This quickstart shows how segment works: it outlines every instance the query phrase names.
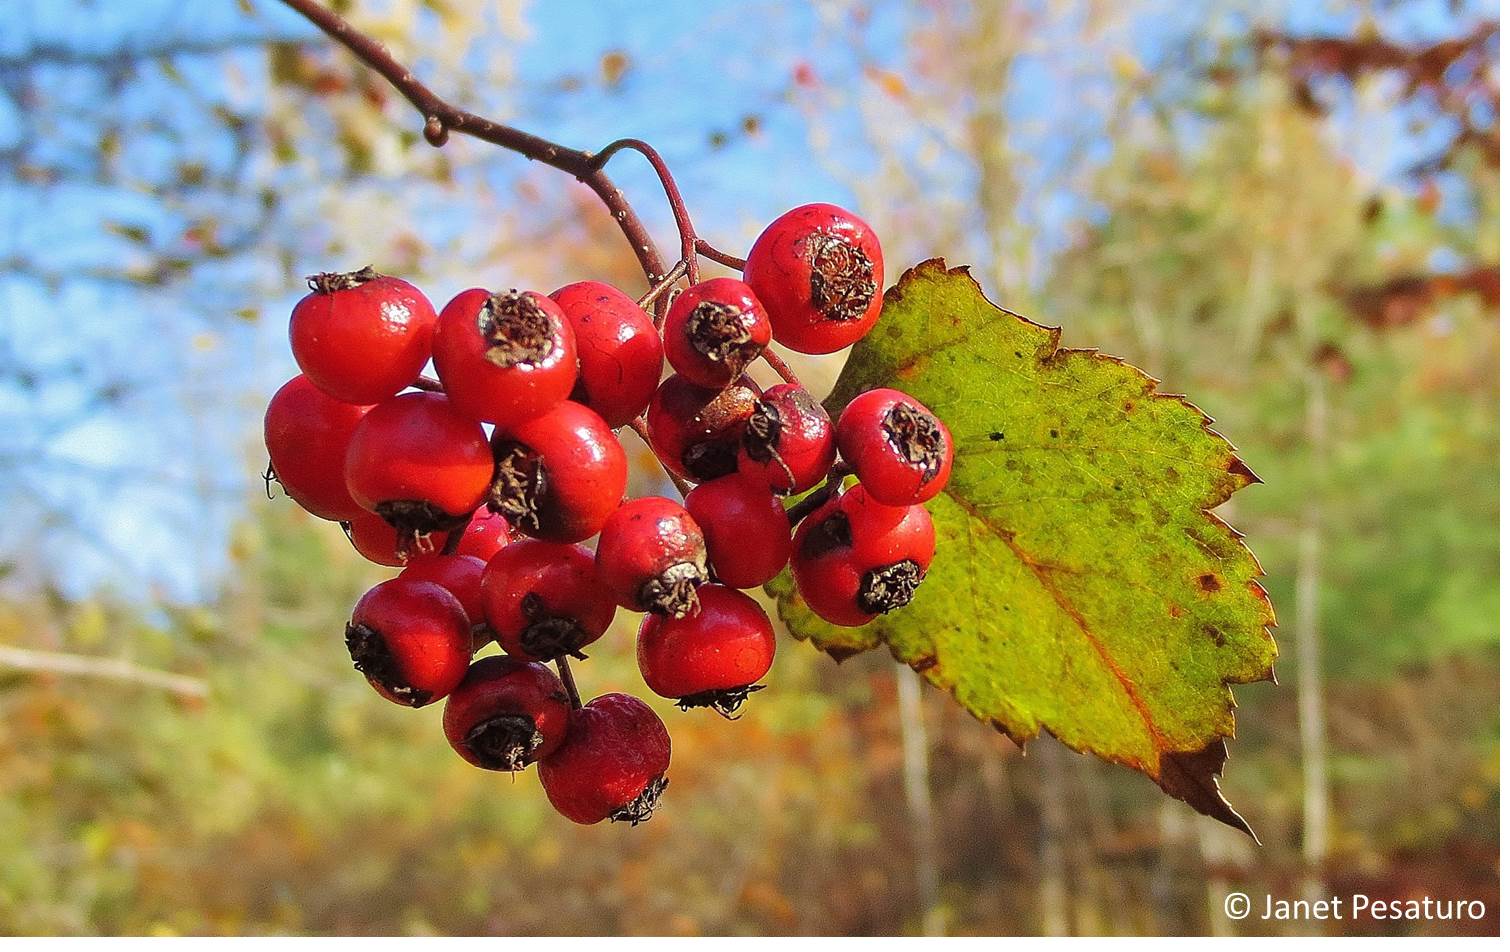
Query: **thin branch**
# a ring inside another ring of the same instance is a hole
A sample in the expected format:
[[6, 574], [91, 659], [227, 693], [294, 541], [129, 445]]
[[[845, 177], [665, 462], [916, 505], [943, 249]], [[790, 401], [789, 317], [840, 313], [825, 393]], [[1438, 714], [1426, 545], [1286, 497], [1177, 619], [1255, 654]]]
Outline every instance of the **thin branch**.
[[786, 362], [771, 350], [769, 346], [761, 351], [761, 358], [788, 384], [801, 384], [801, 380]]
[[668, 270], [643, 223], [627, 201], [623, 193], [601, 169], [601, 159], [592, 153], [573, 149], [513, 127], [480, 117], [448, 103], [425, 86], [408, 68], [396, 60], [381, 43], [357, 30], [343, 17], [314, 0], [283, 0], [284, 4], [299, 13], [383, 77], [425, 117], [424, 136], [434, 147], [444, 145], [452, 129], [504, 148], [572, 175], [592, 189], [606, 206], [632, 248], [650, 285], [660, 280]]
[[143, 667], [127, 660], [20, 648], [0, 645], [0, 667], [39, 673], [98, 678], [148, 686], [165, 690], [181, 696], [202, 699], [208, 696], [208, 685], [201, 679]]
[[746, 260], [716, 249], [706, 241], [700, 238], [695, 241], [695, 251], [702, 256], [737, 271], [743, 271], [746, 265]]
[[645, 157], [659, 178], [678, 229], [681, 246], [681, 258], [690, 282], [694, 284], [698, 282], [697, 247], [699, 240], [679, 188], [671, 172], [658, 151], [642, 140], [631, 138], [622, 138], [607, 145], [597, 153], [595, 160], [596, 167], [600, 169], [618, 152], [626, 149], [638, 152]]
[[[651, 440], [645, 418], [642, 416], [632, 421], [629, 426], [654, 454], [654, 447]], [[676, 487], [684, 498], [691, 490], [692, 486], [689, 482], [673, 472], [662, 461], [662, 466], [668, 478]]]

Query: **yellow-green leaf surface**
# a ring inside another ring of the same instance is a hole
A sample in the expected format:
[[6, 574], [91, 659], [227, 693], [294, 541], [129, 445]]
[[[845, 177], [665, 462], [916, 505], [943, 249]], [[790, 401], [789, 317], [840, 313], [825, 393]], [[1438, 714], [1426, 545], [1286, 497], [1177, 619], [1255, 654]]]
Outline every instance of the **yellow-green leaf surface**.
[[936, 411], [956, 436], [956, 464], [949, 488], [929, 505], [938, 533], [938, 555], [913, 604], [857, 630], [830, 626], [809, 612], [785, 575], [771, 586], [789, 630], [839, 658], [882, 644], [978, 717], [1022, 743], [1044, 728], [1069, 746], [1145, 772], [1170, 794], [1252, 835], [1216, 786], [1235, 725], [1230, 684], [1272, 678], [1274, 615], [1258, 579], [1262, 569], [1236, 533], [1210, 511], [1256, 478], [1202, 412], [1177, 395], [1157, 393], [1155, 380], [1114, 357], [1058, 347], [1059, 333], [992, 305], [966, 271], [933, 259], [910, 270], [888, 294], [880, 323], [855, 347], [827, 405], [835, 415], [854, 394], [883, 385], [907, 391]]

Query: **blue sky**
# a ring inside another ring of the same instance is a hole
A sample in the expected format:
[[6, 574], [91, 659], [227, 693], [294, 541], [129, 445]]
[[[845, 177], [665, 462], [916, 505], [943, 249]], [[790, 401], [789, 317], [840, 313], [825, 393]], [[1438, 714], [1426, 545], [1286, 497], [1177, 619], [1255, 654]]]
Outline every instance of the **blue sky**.
[[[0, 270], [0, 464], [8, 469], [0, 500], [10, 516], [0, 528], [0, 564], [16, 562], [21, 585], [52, 578], [74, 594], [103, 586], [130, 596], [189, 600], [213, 595], [224, 567], [228, 532], [251, 498], [247, 448], [254, 442], [260, 402], [292, 369], [280, 325], [299, 289], [284, 283], [267, 248], [197, 269], [193, 284], [144, 289], [76, 276], [56, 284]], [[516, 48], [518, 84], [496, 95], [514, 123], [572, 146], [593, 147], [623, 134], [654, 141], [672, 165], [706, 235], [737, 249], [772, 215], [802, 201], [856, 202], [856, 194], [812, 161], [809, 122], [785, 97], [796, 65], [811, 63], [830, 88], [852, 91], [865, 87], [851, 48], [837, 41], [825, 5], [783, 0], [663, 0], [536, 0], [526, 6], [529, 37]], [[178, 57], [175, 77], [147, 70], [122, 89], [110, 89], [96, 75], [58, 64], [32, 74], [50, 108], [40, 112], [10, 92], [0, 95], [0, 189], [0, 260], [23, 258], [53, 272], [132, 264], [142, 252], [109, 225], [123, 223], [171, 237], [204, 210], [128, 184], [184, 157], [230, 175], [238, 169], [236, 144], [207, 124], [204, 108], [220, 104], [256, 113], [265, 57], [255, 46], [233, 54]], [[254, 0], [255, 18], [245, 17], [234, 0], [97, 0], [0, 0], [0, 67], [40, 46], [80, 55], [149, 47], [171, 37], [212, 43], [241, 37], [313, 35], [308, 25], [271, 0]], [[1046, 37], [1047, 54], [1022, 63], [1004, 108], [1039, 123], [1028, 144], [1040, 164], [1051, 165], [1085, 120], [1061, 94], [1059, 70], [1077, 54], [1071, 37]], [[29, 160], [82, 168], [96, 156], [102, 118], [167, 129], [163, 136], [137, 135], [116, 162], [120, 178], [41, 188], [17, 183], [15, 149], [30, 140]], [[1138, 59], [1155, 64], [1193, 24], [1223, 23], [1208, 6], [1160, 0], [1140, 5], [1130, 30]], [[1382, 22], [1391, 34], [1417, 40], [1443, 35], [1455, 22], [1443, 2], [1399, 4]], [[888, 4], [864, 29], [864, 55], [899, 68], [908, 11]], [[1303, 31], [1334, 32], [1352, 25], [1334, 4], [1263, 3], [1273, 19]], [[612, 168], [661, 236], [670, 231], [650, 173], [631, 155]], [[1076, 194], [1036, 196], [1034, 229], [1049, 247], [1084, 207]], [[592, 83], [566, 97], [558, 91], [562, 76], [596, 76], [603, 54], [626, 51], [632, 64], [621, 87], [610, 91]], [[1399, 148], [1357, 157], [1384, 178], [1407, 159], [1414, 140], [1399, 119]], [[435, 232], [477, 226], [475, 210], [438, 202], [425, 226]], [[252, 217], [256, 198], [250, 189], [212, 210], [232, 220]], [[505, 184], [526, 173], [526, 162], [502, 155], [484, 173]], [[286, 195], [288, 223], [308, 222], [317, 211]], [[1497, 6], [1477, 0], [1457, 17], [1497, 17]], [[835, 136], [858, 138], [853, 115], [840, 111]], [[762, 122], [758, 136], [737, 134], [742, 119], [753, 114]], [[863, 172], [875, 159], [856, 146], [852, 165]], [[120, 399], [99, 405], [100, 387], [120, 389]], [[248, 308], [263, 317], [256, 325], [233, 317]], [[713, 132], [729, 134], [725, 148], [709, 148]], [[444, 94], [452, 84], [435, 74], [431, 84]], [[314, 243], [289, 239], [306, 256]], [[83, 8], [90, 29], [76, 28]]]

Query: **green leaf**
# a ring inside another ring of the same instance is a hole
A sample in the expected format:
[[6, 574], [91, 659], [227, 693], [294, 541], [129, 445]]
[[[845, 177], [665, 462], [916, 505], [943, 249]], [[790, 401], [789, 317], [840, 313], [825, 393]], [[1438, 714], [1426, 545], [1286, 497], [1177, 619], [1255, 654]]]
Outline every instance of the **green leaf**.
[[949, 488], [929, 505], [938, 533], [938, 555], [913, 604], [861, 628], [832, 627], [809, 612], [786, 574], [769, 586], [788, 628], [839, 659], [882, 644], [977, 717], [1022, 743], [1044, 729], [1071, 747], [1141, 771], [1194, 808], [1253, 835], [1216, 785], [1236, 723], [1229, 684], [1272, 679], [1274, 613], [1258, 578], [1263, 572], [1238, 535], [1210, 511], [1256, 478], [1200, 411], [1179, 396], [1155, 392], [1156, 380], [1111, 356], [1058, 347], [1059, 333], [989, 303], [965, 268], [948, 269], [936, 258], [908, 271], [890, 292], [875, 330], [853, 350], [827, 405], [834, 415], [858, 392], [883, 386], [906, 390], [936, 411], [956, 436], [956, 464]]

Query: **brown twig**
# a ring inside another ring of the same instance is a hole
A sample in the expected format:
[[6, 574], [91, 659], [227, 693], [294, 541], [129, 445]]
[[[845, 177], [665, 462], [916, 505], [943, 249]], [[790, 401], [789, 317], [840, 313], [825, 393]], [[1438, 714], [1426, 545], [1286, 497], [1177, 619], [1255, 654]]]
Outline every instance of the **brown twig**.
[[562, 681], [574, 710], [579, 710], [583, 707], [579, 692], [567, 658], [563, 655], [556, 658], [556, 664]]
[[842, 488], [844, 479], [849, 473], [849, 468], [840, 462], [831, 469], [826, 484], [803, 498], [787, 510], [788, 523], [795, 527], [801, 520], [831, 500]]
[[703, 239], [697, 238], [694, 244], [695, 251], [702, 256], [732, 269], [742, 272], [746, 265], [746, 260], [718, 250]]
[[[642, 415], [629, 423], [630, 427], [654, 454], [654, 447], [651, 441], [646, 420]], [[662, 466], [671, 482], [675, 485], [681, 495], [685, 497], [691, 490], [692, 486], [689, 482], [670, 470], [663, 462]]]
[[800, 379], [786, 362], [768, 347], [761, 352], [762, 359], [788, 384], [801, 384]]

